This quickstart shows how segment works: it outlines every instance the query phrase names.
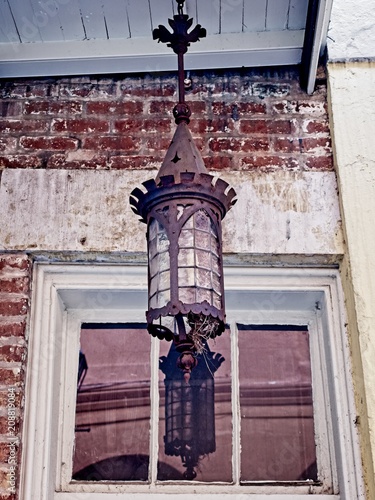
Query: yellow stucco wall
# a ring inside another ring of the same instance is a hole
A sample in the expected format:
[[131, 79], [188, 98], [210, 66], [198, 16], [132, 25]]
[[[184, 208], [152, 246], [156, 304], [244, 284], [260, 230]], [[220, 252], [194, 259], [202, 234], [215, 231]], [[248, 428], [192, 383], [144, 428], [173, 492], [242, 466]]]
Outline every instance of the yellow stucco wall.
[[375, 62], [352, 62], [350, 63], [332, 63], [328, 64], [330, 115], [335, 159], [346, 246], [345, 255], [342, 267], [342, 273], [345, 290], [353, 363], [353, 372], [356, 394], [364, 469], [368, 498], [375, 498], [374, 472], [375, 456]]

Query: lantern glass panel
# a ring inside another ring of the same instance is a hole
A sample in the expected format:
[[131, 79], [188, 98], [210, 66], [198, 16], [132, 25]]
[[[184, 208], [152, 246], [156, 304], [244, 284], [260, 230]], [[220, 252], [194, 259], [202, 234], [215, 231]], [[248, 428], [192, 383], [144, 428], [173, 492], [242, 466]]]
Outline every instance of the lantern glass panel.
[[149, 240], [148, 249], [149, 247], [149, 272], [150, 276], [149, 295], [149, 306], [152, 308], [164, 307], [170, 300], [170, 267], [169, 244], [169, 240], [165, 229], [161, 223], [155, 219], [151, 219], [148, 230]]
[[179, 247], [180, 249], [187, 248], [192, 248], [194, 244], [194, 231], [191, 229], [187, 229], [185, 225], [180, 234], [179, 241]]
[[211, 291], [206, 289], [200, 288], [198, 288], [197, 291], [197, 302], [202, 302], [207, 301], [210, 305], [212, 302], [212, 298]]
[[220, 309], [222, 306], [222, 299], [221, 294], [215, 293], [214, 291], [213, 296], [213, 305], [218, 309]]
[[179, 298], [182, 302], [191, 303], [197, 302], [200, 303], [205, 301], [221, 310], [222, 305], [221, 296], [221, 270], [219, 256], [219, 241], [216, 227], [214, 223], [206, 210], [200, 209], [193, 214], [185, 223], [181, 230], [178, 243], [179, 248], [178, 263]]
[[180, 300], [184, 303], [188, 304], [192, 304], [196, 302], [196, 290], [195, 288], [185, 287], [186, 288], [182, 287], [179, 290], [179, 294]]

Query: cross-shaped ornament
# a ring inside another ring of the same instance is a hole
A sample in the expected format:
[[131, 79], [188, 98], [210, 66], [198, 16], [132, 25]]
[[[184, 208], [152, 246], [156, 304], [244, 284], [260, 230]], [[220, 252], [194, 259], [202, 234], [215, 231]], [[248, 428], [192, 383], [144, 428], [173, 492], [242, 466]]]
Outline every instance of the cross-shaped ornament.
[[172, 48], [174, 52], [178, 55], [178, 71], [179, 93], [179, 101], [173, 111], [174, 116], [177, 124], [184, 120], [188, 124], [191, 113], [190, 109], [185, 101], [184, 72], [184, 61], [183, 56], [187, 51], [190, 44], [200, 40], [200, 38], [206, 37], [206, 29], [201, 27], [198, 23], [189, 33], [188, 31], [191, 27], [193, 23], [193, 19], [189, 18], [189, 16], [183, 13], [184, 0], [176, 0], [178, 4], [178, 14], [173, 17], [173, 19], [168, 19], [168, 22], [173, 31], [172, 34], [165, 26], [161, 25], [153, 30], [153, 39], [163, 43], [167, 43], [167, 46]]

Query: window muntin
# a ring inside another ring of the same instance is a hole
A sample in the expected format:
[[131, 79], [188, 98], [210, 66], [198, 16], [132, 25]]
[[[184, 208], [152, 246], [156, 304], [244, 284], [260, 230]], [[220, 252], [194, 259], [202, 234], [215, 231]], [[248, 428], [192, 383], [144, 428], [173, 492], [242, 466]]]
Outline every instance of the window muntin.
[[[34, 498], [41, 500], [102, 500], [112, 493], [140, 500], [153, 494], [191, 492], [188, 488], [175, 487], [169, 483], [149, 485], [106, 482], [102, 484], [71, 482], [72, 431], [75, 419], [75, 400], [79, 346], [79, 333], [82, 323], [100, 321], [110, 322], [139, 321], [146, 307], [147, 274], [143, 266], [125, 265], [92, 265], [36, 264], [34, 278], [26, 393], [26, 407], [24, 423], [24, 447], [21, 482], [21, 497], [27, 500]], [[291, 499], [301, 500], [306, 495], [319, 495], [319, 500], [365, 498], [362, 475], [357, 429], [353, 424], [355, 413], [350, 373], [350, 358], [345, 331], [344, 305], [338, 272], [331, 269], [292, 269], [231, 267], [226, 270], [227, 323], [258, 324], [283, 324], [308, 325], [310, 334], [311, 367], [314, 390], [315, 426], [318, 468], [322, 476], [322, 486], [298, 484], [297, 489], [289, 484], [272, 483], [240, 486], [240, 473], [238, 461], [233, 463], [234, 484], [227, 487], [222, 483], [206, 487], [205, 492], [215, 493], [215, 500], [226, 500], [230, 491], [255, 500], [281, 494]], [[238, 379], [237, 355], [232, 348], [232, 369], [234, 379]], [[234, 455], [240, 450], [239, 429], [234, 428]], [[151, 350], [157, 356], [159, 341], [151, 342]], [[152, 426], [157, 419], [158, 407], [152, 411]], [[156, 482], [157, 468], [152, 466], [151, 479]], [[151, 381], [159, 376], [157, 368], [151, 375]], [[150, 442], [150, 449], [157, 450], [157, 442]], [[239, 394], [234, 394], [234, 399], [239, 401]]]

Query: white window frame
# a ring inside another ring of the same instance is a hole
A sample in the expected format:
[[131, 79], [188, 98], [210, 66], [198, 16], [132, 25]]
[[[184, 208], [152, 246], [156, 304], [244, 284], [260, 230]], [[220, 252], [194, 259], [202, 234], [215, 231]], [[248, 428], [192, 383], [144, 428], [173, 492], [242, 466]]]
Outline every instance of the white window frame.
[[[300, 500], [311, 494], [326, 500], [349, 500], [365, 498], [363, 483], [350, 368], [351, 363], [345, 324], [345, 313], [339, 271], [332, 269], [225, 267], [225, 283], [227, 307], [227, 320], [232, 330], [232, 380], [238, 380], [238, 356], [236, 340], [236, 323], [264, 325], [268, 324], [309, 325], [314, 401], [314, 420], [319, 471], [323, 476], [323, 486], [283, 484], [271, 482], [247, 485], [239, 485], [239, 464], [233, 458], [234, 484], [159, 483], [143, 484], [133, 482], [71, 483], [72, 454], [80, 328], [83, 322], [144, 322], [147, 296], [147, 268], [142, 265], [110, 264], [92, 265], [35, 263], [26, 388], [25, 416], [23, 433], [24, 439], [20, 499], [25, 500], [104, 500], [110, 498], [141, 500], [151, 495], [161, 499], [165, 494], [178, 494], [180, 499], [187, 500], [193, 492], [205, 500], [222, 500], [232, 493], [236, 499], [271, 500], [278, 498]], [[158, 398], [157, 383], [151, 393], [152, 408], [151, 423], [155, 432], [158, 420]], [[236, 423], [233, 429], [234, 443], [233, 457], [240, 451], [239, 430]], [[238, 385], [233, 384], [233, 413], [238, 414], [239, 404]], [[149, 452], [157, 454], [157, 433], [153, 432]], [[159, 341], [152, 338], [151, 355], [157, 360]], [[158, 378], [157, 362], [155, 363], [150, 382]], [[156, 462], [151, 468], [151, 475], [156, 478]]]

